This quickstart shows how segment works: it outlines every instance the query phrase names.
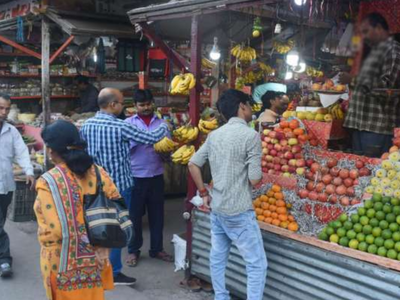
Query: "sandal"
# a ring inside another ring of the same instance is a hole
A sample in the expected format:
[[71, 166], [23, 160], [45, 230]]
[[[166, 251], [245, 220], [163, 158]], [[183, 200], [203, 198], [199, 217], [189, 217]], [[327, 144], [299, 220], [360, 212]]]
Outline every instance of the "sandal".
[[132, 254], [129, 254], [126, 260], [126, 265], [130, 267], [136, 267], [138, 263], [139, 259], [139, 255], [134, 254], [130, 253]]
[[173, 256], [172, 256], [164, 251], [160, 251], [162, 252], [158, 252], [155, 256], [152, 256], [152, 258], [159, 259], [166, 262], [174, 262], [174, 260]]

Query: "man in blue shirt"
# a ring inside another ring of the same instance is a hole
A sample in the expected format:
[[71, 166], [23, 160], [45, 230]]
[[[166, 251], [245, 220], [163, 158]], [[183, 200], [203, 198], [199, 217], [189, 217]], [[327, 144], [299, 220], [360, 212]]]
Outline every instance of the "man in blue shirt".
[[[160, 127], [153, 131], [145, 131], [140, 129], [117, 118], [121, 113], [124, 107], [124, 99], [122, 94], [119, 90], [108, 88], [104, 88], [99, 95], [98, 102], [100, 109], [96, 116], [86, 121], [81, 130], [82, 138], [88, 142], [88, 152], [94, 159], [95, 163], [103, 167], [110, 175], [129, 207], [130, 205], [132, 189], [134, 185], [133, 175], [131, 170], [129, 153], [130, 149], [130, 143], [134, 141], [141, 144], [154, 144], [168, 134], [168, 126], [162, 123]], [[132, 285], [137, 281], [133, 278], [130, 278], [121, 273], [122, 268], [121, 255], [121, 249], [113, 249], [111, 253], [110, 258], [113, 268], [115, 285]]]

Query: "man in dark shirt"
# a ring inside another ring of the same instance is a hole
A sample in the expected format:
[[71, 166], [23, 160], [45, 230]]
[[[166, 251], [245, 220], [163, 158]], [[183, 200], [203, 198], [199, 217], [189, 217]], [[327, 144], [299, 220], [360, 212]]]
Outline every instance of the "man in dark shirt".
[[91, 84], [89, 82], [89, 78], [81, 75], [76, 77], [76, 80], [80, 94], [80, 103], [81, 107], [78, 110], [79, 113], [96, 112], [99, 110], [98, 103], [97, 104], [98, 96], [99, 92], [98, 89]]

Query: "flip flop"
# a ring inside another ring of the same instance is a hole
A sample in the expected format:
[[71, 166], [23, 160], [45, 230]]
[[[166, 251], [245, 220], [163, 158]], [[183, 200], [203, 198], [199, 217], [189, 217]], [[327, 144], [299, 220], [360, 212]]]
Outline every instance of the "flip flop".
[[153, 258], [163, 260], [161, 261], [170, 262], [174, 262], [174, 257], [164, 251], [160, 251], [162, 252], [158, 252], [154, 257], [153, 255]]
[[125, 262], [127, 266], [132, 267], [136, 267], [138, 263], [139, 259], [139, 255], [131, 254], [129, 254]]

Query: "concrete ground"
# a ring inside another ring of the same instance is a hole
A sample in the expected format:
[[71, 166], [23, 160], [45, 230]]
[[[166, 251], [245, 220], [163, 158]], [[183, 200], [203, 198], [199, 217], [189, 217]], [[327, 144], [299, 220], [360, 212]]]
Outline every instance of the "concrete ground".
[[[213, 299], [213, 294], [202, 292], [193, 293], [184, 288], [180, 287], [180, 283], [184, 278], [184, 271], [174, 272], [174, 264], [152, 259], [148, 257], [149, 237], [147, 219], [144, 225], [144, 245], [140, 262], [136, 268], [124, 267], [123, 272], [138, 279], [135, 287], [117, 287], [112, 291], [106, 293], [106, 299], [121, 300], [131, 299], [140, 300], [161, 300], [165, 299], [182, 300], [209, 300]], [[11, 240], [11, 250], [14, 261], [13, 267], [14, 275], [12, 279], [0, 280], [0, 299], [15, 300], [45, 300], [45, 295], [39, 265], [39, 246], [36, 234], [37, 227], [36, 222], [15, 223], [8, 221], [6, 228]], [[182, 217], [183, 207], [183, 199], [166, 199], [166, 209], [164, 239], [164, 247], [167, 252], [173, 254], [173, 246], [170, 242], [174, 233], [181, 233], [185, 231], [185, 224]], [[123, 255], [126, 256], [126, 250]]]

